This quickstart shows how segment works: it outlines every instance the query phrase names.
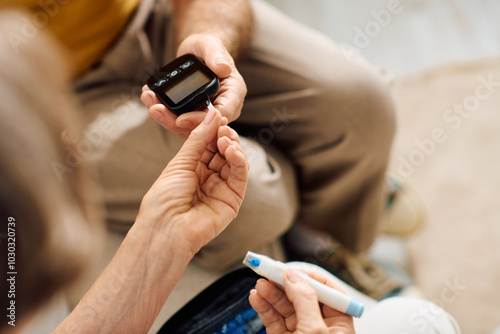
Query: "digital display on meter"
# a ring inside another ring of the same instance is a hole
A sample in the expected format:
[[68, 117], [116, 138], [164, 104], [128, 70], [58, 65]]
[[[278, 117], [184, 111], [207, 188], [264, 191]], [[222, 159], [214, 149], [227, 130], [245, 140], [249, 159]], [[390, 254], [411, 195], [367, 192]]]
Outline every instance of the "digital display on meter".
[[166, 105], [169, 110], [178, 115], [187, 112], [198, 110], [208, 102], [218, 91], [220, 85], [217, 76], [201, 61], [193, 55], [188, 54], [180, 57], [169, 63], [148, 79], [147, 85], [157, 96], [162, 103]]
[[178, 103], [194, 92], [198, 89], [210, 83], [211, 79], [207, 75], [200, 71], [196, 71], [186, 77], [181, 81], [177, 82], [174, 86], [168, 87], [165, 93], [174, 103]]

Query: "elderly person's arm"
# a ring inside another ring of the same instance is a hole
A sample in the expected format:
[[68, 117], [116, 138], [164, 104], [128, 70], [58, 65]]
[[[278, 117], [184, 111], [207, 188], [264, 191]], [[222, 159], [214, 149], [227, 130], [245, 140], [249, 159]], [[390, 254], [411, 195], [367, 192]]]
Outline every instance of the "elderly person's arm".
[[176, 15], [176, 32], [177, 44], [180, 45], [184, 40], [193, 35], [198, 34], [204, 34], [216, 37], [220, 40], [229, 53], [236, 59], [240, 56], [249, 45], [253, 29], [253, 14], [248, 0], [176, 0], [172, 1]]
[[[177, 56], [189, 53], [201, 58], [206, 64], [221, 80], [221, 86], [218, 94], [213, 105], [231, 122], [239, 117], [247, 90], [243, 79], [237, 70], [234, 59], [242, 57], [251, 40], [253, 29], [253, 13], [248, 0], [173, 0], [173, 4], [176, 21], [176, 28]], [[145, 86], [142, 96], [142, 101], [149, 109], [151, 116], [166, 129], [176, 134], [182, 138], [186, 138], [192, 130], [202, 121], [204, 116], [204, 112], [192, 112], [177, 116], [169, 111], [157, 98], [154, 93]]]
[[59, 333], [146, 333], [191, 259], [202, 247], [218, 235], [236, 216], [243, 200], [248, 174], [248, 164], [236, 132], [225, 125], [228, 121], [215, 109], [210, 109], [201, 125], [194, 130], [179, 152], [168, 165], [143, 199], [138, 217], [113, 259], [75, 309], [54, 332]]

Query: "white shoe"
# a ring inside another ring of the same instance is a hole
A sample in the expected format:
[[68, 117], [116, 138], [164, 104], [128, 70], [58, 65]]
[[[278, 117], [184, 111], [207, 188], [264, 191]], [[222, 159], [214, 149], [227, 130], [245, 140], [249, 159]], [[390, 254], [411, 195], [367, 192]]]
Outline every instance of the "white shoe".
[[408, 182], [392, 174], [387, 176], [387, 182], [391, 192], [385, 211], [382, 218], [382, 231], [387, 234], [402, 236], [406, 236], [414, 232], [422, 226], [426, 215], [424, 203], [414, 187]]

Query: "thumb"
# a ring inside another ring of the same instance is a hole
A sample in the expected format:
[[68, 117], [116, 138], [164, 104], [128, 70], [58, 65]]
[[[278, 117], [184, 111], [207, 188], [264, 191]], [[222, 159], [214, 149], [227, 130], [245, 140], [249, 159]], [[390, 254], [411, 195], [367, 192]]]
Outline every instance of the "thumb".
[[176, 156], [177, 161], [181, 159], [185, 161], [187, 160], [193, 164], [193, 168], [196, 168], [198, 161], [200, 161], [209, 144], [215, 140], [217, 136], [217, 132], [222, 123], [222, 117], [219, 111], [215, 108], [210, 108], [207, 112], [204, 119], [192, 132]]
[[234, 65], [234, 61], [230, 54], [220, 40], [219, 40], [213, 44], [214, 49], [210, 52], [206, 52], [203, 56], [205, 60], [207, 66], [220, 78], [224, 78], [228, 77], [231, 73]]
[[177, 57], [183, 54], [190, 53], [202, 59], [209, 68], [220, 78], [226, 78], [231, 74], [234, 66], [234, 60], [220, 39], [214, 36], [206, 34], [193, 34], [185, 39], [180, 45], [177, 53]]
[[297, 316], [297, 332], [302, 334], [302, 331], [309, 333], [327, 333], [327, 328], [322, 316], [319, 305], [316, 292], [306, 281], [297, 270], [291, 268], [286, 271], [284, 278], [284, 287], [286, 295], [293, 305]]

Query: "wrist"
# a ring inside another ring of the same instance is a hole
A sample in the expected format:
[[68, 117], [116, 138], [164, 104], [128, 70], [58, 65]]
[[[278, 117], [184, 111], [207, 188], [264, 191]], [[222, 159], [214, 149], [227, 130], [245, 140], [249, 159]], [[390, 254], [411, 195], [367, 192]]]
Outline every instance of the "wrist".
[[249, 0], [219, 0], [215, 1], [197, 0], [178, 0], [174, 2], [174, 9], [177, 20], [177, 41], [179, 43], [191, 35], [199, 33], [213, 36], [219, 38], [226, 47], [235, 60], [243, 53], [250, 43], [254, 28], [253, 12], [251, 8]]
[[[75, 309], [58, 328], [62, 332], [68, 332], [68, 326], [86, 328], [90, 331], [119, 332], [131, 331], [136, 332], [145, 328], [150, 328], [171, 292], [185, 270], [193, 255], [183, 247], [181, 243], [168, 231], [168, 224], [165, 229], [158, 230], [159, 225], [152, 214], [142, 211], [138, 217], [111, 261]], [[89, 318], [89, 314], [96, 315]]]
[[188, 242], [186, 242], [186, 233], [178, 228], [179, 224], [169, 213], [162, 210], [141, 207], [140, 211], [129, 233], [138, 242], [145, 242], [149, 244], [149, 250], [156, 253], [151, 255], [158, 257], [165, 257], [169, 262], [173, 259], [178, 260], [187, 265], [198, 251]]

